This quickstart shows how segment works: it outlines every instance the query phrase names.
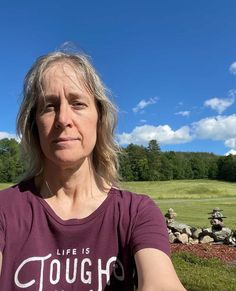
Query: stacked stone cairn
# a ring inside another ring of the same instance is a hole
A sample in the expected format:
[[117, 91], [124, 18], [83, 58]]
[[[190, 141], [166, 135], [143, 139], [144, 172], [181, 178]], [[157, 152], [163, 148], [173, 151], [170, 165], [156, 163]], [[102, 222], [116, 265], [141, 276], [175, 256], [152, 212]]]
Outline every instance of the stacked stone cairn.
[[225, 227], [223, 219], [226, 218], [222, 213], [223, 210], [220, 210], [220, 208], [216, 207], [209, 213], [210, 215], [209, 219], [211, 226], [208, 228], [198, 228], [192, 227], [183, 223], [180, 223], [176, 221], [177, 214], [173, 208], [169, 208], [166, 214], [165, 213], [166, 222], [168, 230], [169, 238], [170, 243], [197, 244], [200, 243], [212, 243], [225, 244], [232, 245], [236, 247], [236, 232], [234, 232], [229, 228]]

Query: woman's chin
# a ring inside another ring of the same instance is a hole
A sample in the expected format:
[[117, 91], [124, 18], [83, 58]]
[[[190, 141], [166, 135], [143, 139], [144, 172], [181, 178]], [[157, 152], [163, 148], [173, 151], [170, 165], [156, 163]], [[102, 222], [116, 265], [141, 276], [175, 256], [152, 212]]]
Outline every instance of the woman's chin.
[[63, 169], [63, 170], [67, 168], [80, 168], [88, 159], [88, 157], [82, 157], [78, 158], [65, 156], [59, 155], [61, 156], [56, 156], [52, 158], [48, 159], [46, 159], [46, 166], [49, 166], [49, 168], [57, 166], [55, 167], [58, 169]]

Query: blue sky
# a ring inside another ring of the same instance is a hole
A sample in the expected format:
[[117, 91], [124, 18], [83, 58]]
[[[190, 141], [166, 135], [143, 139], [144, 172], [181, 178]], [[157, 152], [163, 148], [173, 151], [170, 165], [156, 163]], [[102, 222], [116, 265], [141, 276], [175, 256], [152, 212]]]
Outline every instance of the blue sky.
[[144, 1], [123, 0], [119, 1], [86, 1], [70, 0], [12, 1], [2, 0], [0, 4], [1, 65], [0, 70], [0, 138], [15, 136], [15, 121], [21, 96], [23, 77], [37, 56], [59, 49], [68, 43], [89, 55], [107, 87], [111, 90], [113, 98], [119, 109], [119, 119], [116, 138], [123, 147], [130, 142], [146, 145], [150, 139], [158, 139], [162, 150], [191, 151], [209, 151], [217, 154], [236, 153], [236, 4], [234, 0], [221, 1], [217, 0], [199, 1], [182, 0]]

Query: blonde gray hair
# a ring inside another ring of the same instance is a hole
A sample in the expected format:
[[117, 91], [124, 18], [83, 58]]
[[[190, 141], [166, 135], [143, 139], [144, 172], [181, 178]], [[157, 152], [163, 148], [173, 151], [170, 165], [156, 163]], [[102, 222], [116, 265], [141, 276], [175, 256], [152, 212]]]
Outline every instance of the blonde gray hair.
[[54, 52], [38, 58], [28, 72], [24, 81], [23, 98], [17, 119], [17, 132], [20, 137], [24, 152], [28, 157], [28, 167], [26, 177], [29, 178], [40, 174], [43, 170], [43, 154], [40, 145], [38, 131], [36, 123], [36, 112], [38, 97], [43, 95], [42, 81], [45, 71], [52, 65], [56, 63], [68, 63], [81, 73], [86, 86], [95, 100], [98, 112], [97, 139], [93, 152], [93, 165], [96, 172], [100, 177], [104, 178], [106, 182], [117, 185], [118, 179], [118, 156], [119, 148], [114, 139], [114, 132], [116, 124], [116, 108], [110, 100], [108, 96], [108, 92], [87, 56], [80, 53]]

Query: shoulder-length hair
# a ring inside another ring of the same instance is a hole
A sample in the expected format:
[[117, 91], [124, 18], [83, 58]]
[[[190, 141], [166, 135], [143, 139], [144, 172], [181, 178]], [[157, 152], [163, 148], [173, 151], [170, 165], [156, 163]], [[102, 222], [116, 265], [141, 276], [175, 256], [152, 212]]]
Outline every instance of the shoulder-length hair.
[[92, 157], [93, 166], [97, 174], [111, 184], [116, 185], [119, 179], [118, 170], [118, 156], [119, 148], [114, 138], [114, 129], [115, 131], [117, 113], [116, 108], [110, 100], [108, 96], [108, 92], [94, 68], [86, 56], [80, 53], [54, 52], [38, 58], [32, 66], [25, 77], [23, 91], [23, 98], [17, 118], [17, 132], [21, 140], [24, 152], [28, 158], [28, 168], [25, 176], [28, 178], [38, 175], [43, 171], [43, 154], [40, 145], [38, 131], [36, 123], [36, 111], [38, 97], [43, 95], [42, 81], [45, 71], [53, 64], [58, 63], [69, 63], [81, 74], [87, 88], [94, 97], [98, 111], [97, 140], [93, 152], [93, 159]]

